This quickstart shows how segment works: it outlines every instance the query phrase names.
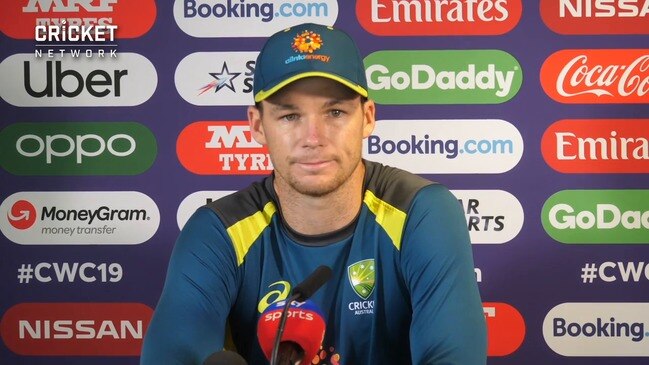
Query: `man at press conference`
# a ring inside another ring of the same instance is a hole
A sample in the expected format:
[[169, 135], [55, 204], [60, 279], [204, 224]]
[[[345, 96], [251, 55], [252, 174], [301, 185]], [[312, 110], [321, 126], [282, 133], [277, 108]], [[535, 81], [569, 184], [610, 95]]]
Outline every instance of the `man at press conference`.
[[[140, 364], [324, 364], [354, 365], [385, 364], [430, 364], [477, 365], [486, 363], [486, 325], [473, 267], [473, 259], [465, 218], [459, 203], [446, 187], [399, 169], [362, 159], [362, 141], [372, 133], [375, 123], [375, 105], [369, 97], [363, 61], [355, 44], [348, 34], [336, 28], [307, 23], [276, 33], [268, 39], [257, 59], [254, 77], [254, 104], [247, 111], [252, 137], [269, 150], [274, 169], [273, 174], [240, 191], [198, 209], [183, 228], [172, 254], [163, 291], [145, 337]], [[277, 333], [283, 318], [285, 323], [281, 336]]]

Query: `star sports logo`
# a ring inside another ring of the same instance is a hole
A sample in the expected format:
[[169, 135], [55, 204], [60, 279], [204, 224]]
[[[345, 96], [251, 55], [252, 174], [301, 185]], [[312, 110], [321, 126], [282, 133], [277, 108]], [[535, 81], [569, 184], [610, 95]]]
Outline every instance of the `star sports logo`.
[[225, 87], [229, 89], [234, 92], [236, 92], [235, 88], [232, 81], [239, 76], [242, 72], [230, 72], [228, 69], [227, 63], [224, 61], [220, 72], [210, 72], [209, 75], [215, 79], [200, 89], [202, 91], [198, 94], [201, 95], [213, 89], [215, 94], [220, 90]]
[[24, 230], [30, 228], [35, 223], [36, 219], [36, 210], [34, 206], [28, 201], [24, 200], [20, 200], [13, 204], [10, 211], [7, 214], [8, 221], [13, 227], [17, 229]]
[[323, 43], [321, 36], [313, 31], [306, 30], [299, 34], [295, 37], [292, 44], [292, 48], [297, 52], [302, 53], [312, 53], [322, 47]]
[[373, 292], [375, 285], [375, 270], [374, 259], [366, 259], [353, 264], [348, 267], [348, 277], [351, 285], [356, 294], [360, 296], [363, 300], [367, 300]]

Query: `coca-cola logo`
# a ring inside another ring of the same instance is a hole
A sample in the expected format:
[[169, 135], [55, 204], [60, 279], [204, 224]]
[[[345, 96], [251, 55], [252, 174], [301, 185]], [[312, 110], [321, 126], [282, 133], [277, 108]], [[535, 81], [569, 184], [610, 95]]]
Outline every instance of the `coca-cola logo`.
[[541, 69], [541, 84], [546, 93], [555, 100], [562, 103], [649, 103], [649, 49], [603, 49], [601, 50], [562, 50], [551, 55], [544, 63]]

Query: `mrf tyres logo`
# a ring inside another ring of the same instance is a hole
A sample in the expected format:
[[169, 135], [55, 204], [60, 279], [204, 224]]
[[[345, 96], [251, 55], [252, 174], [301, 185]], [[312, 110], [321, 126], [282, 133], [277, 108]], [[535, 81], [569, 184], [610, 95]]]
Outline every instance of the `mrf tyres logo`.
[[498, 35], [506, 33], [513, 29], [519, 21], [522, 13], [522, 0], [483, 0], [461, 1], [377, 0], [356, 0], [356, 13], [360, 24], [370, 33], [383, 36], [417, 36], [426, 35], [431, 36], [454, 35]]
[[202, 121], [193, 123], [183, 129], [178, 138], [176, 147], [179, 161], [187, 170], [199, 175], [238, 175], [267, 174], [273, 167], [267, 148], [256, 142], [251, 135], [248, 122], [240, 121]]
[[649, 355], [649, 347], [646, 340], [649, 335], [649, 303], [562, 303], [551, 309], [546, 316], [543, 323], [543, 335], [546, 342], [553, 351], [564, 356], [609, 356], [613, 357], [632, 356], [644, 357]]
[[98, 122], [69, 123], [19, 123], [13, 124], [0, 131], [0, 165], [6, 170], [17, 175], [133, 175], [142, 173], [152, 165], [157, 153], [156, 139], [148, 128], [139, 123], [121, 122], [102, 123]]
[[348, 268], [348, 278], [352, 289], [363, 301], [355, 301], [348, 303], [348, 310], [356, 315], [374, 314], [374, 300], [368, 300], [374, 291], [376, 283], [376, 276], [375, 259], [365, 259], [352, 264]]
[[564, 190], [553, 194], [545, 203], [542, 210], [542, 221], [544, 229], [554, 239], [562, 243], [579, 244], [597, 243], [618, 244], [632, 243], [643, 244], [649, 244], [649, 190]]
[[157, 206], [148, 196], [138, 192], [19, 192], [7, 197], [0, 205], [0, 210], [6, 218], [0, 219], [0, 229], [9, 240], [20, 244], [138, 244], [150, 239], [158, 228], [160, 216]]
[[156, 17], [156, 5], [154, 0], [140, 0], [136, 1], [120, 0], [22, 0], [3, 2], [3, 10], [0, 14], [0, 31], [10, 37], [17, 39], [30, 39], [45, 43], [41, 46], [50, 47], [52, 42], [67, 44], [62, 47], [56, 47], [52, 50], [58, 53], [62, 49], [67, 53], [70, 44], [78, 43], [80, 45], [86, 44], [100, 45], [107, 40], [111, 42], [117, 38], [134, 38], [142, 36], [152, 27]]
[[510, 304], [499, 302], [483, 302], [483, 314], [484, 312], [487, 328], [487, 356], [507, 356], [518, 350], [524, 341], [526, 333], [526, 326], [524, 318], [518, 310]]
[[288, 0], [270, 0], [266, 1], [246, 0], [175, 0], [173, 10], [175, 20], [181, 30], [194, 37], [266, 37], [276, 32], [304, 22], [309, 22], [327, 25], [333, 25], [337, 19], [338, 11], [338, 2], [334, 0], [316, 0], [312, 1]]
[[522, 83], [522, 73], [521, 66], [515, 58], [506, 52], [498, 50], [447, 50], [443, 51], [378, 51], [367, 56], [364, 60], [370, 96], [380, 104], [498, 104], [509, 100], [517, 94]]

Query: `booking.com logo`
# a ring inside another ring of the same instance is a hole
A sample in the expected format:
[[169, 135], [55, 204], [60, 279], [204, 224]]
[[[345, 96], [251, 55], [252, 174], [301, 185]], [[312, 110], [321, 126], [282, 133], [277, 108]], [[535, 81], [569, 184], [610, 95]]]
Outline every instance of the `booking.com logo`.
[[207, 18], [211, 17], [220, 18], [260, 18], [264, 22], [270, 22], [276, 17], [290, 18], [293, 17], [317, 17], [329, 15], [329, 5], [325, 2], [285, 2], [281, 3], [265, 2], [247, 2], [248, 0], [228, 0], [223, 3], [209, 4], [194, 0], [184, 0], [183, 13], [185, 18], [196, 18], [194, 17]]
[[462, 141], [455, 139], [430, 139], [430, 135], [426, 134], [422, 137], [415, 135], [411, 135], [409, 139], [404, 139], [398, 140], [388, 139], [382, 140], [381, 137], [374, 135], [368, 137], [367, 152], [370, 155], [382, 153], [387, 154], [420, 154], [424, 155], [439, 154], [444, 155], [448, 159], [455, 159], [459, 154], [482, 155], [501, 155], [514, 153], [514, 142], [510, 139], [469, 139]]

